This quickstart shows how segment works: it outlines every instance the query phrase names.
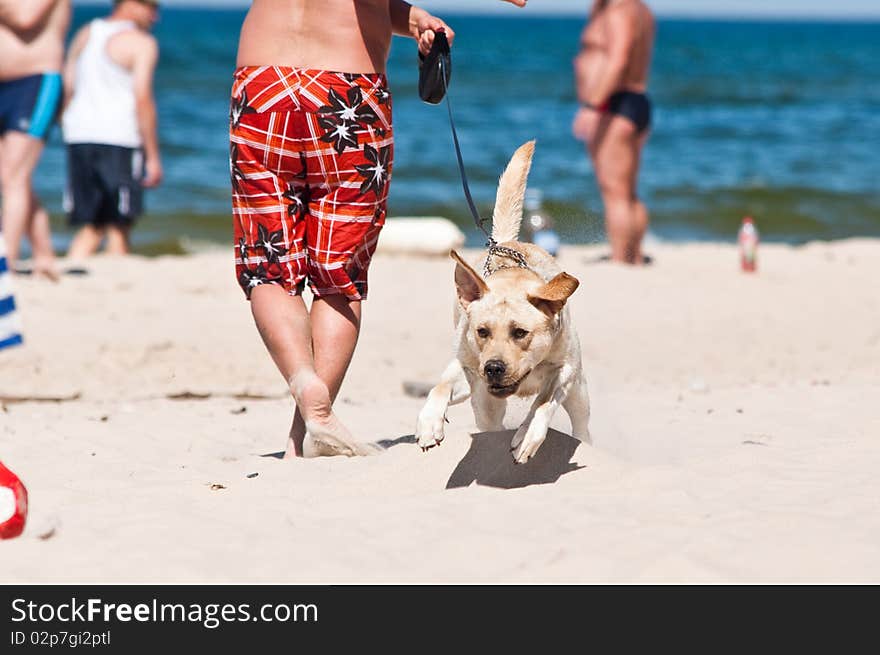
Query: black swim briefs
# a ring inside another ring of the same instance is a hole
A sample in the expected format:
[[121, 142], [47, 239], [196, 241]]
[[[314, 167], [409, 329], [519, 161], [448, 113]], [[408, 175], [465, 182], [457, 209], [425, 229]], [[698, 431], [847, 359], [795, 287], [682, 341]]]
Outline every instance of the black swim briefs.
[[651, 123], [651, 103], [646, 94], [638, 92], [626, 91], [620, 91], [615, 93], [608, 99], [607, 108], [610, 113], [625, 117], [632, 121], [636, 127], [637, 132], [641, 133], [649, 127]]

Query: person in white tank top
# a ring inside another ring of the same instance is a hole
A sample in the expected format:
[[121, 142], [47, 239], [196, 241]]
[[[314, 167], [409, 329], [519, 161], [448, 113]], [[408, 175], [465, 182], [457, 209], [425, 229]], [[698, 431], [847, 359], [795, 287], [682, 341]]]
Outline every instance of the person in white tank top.
[[157, 131], [157, 115], [153, 89], [153, 76], [158, 59], [158, 43], [150, 31], [158, 16], [158, 0], [115, 0], [113, 10], [108, 17], [96, 19], [80, 29], [72, 41], [64, 69], [65, 108], [61, 119], [64, 140], [68, 150], [68, 183], [65, 195], [65, 205], [71, 225], [79, 227], [68, 252], [70, 258], [83, 258], [95, 253], [106, 235], [108, 253], [125, 254], [129, 252], [129, 232], [142, 207], [142, 188], [157, 186], [163, 178]]

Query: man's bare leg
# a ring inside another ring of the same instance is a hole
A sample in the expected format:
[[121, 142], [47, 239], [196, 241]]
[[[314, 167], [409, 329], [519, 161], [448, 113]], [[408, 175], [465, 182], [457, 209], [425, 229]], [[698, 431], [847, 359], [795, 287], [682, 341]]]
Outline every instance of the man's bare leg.
[[[334, 295], [316, 299], [312, 302], [310, 316], [315, 368], [316, 373], [328, 388], [331, 405], [335, 400], [353, 355], [359, 334], [361, 315], [361, 303], [357, 301], [349, 302], [343, 295]], [[302, 414], [298, 407], [290, 431], [285, 457], [303, 456], [304, 452], [303, 446], [306, 433], [306, 425]]]
[[52, 281], [58, 281], [60, 277], [56, 263], [56, 259], [51, 238], [50, 218], [48, 213], [35, 196], [31, 199], [34, 210], [31, 217], [29, 233], [34, 263], [34, 274], [43, 276]]
[[633, 206], [630, 200], [611, 194], [603, 194], [605, 214], [606, 232], [611, 251], [611, 260], [615, 262], [631, 264], [635, 262], [635, 251], [631, 248], [632, 236], [634, 231], [633, 218]]
[[[636, 262], [645, 263], [645, 257], [641, 247], [650, 222], [650, 218], [648, 208], [642, 201], [637, 198], [635, 207], [636, 227], [639, 232], [638, 237], [638, 248]], [[650, 129], [646, 129], [640, 136], [637, 143], [637, 158], [635, 167], [633, 171], [633, 190], [637, 189], [638, 174], [640, 170], [643, 151], [650, 135]]]
[[640, 230], [638, 204], [635, 192], [635, 182], [639, 159], [639, 144], [634, 125], [627, 119], [613, 115], [608, 122], [595, 153], [595, 165], [605, 210], [606, 230], [611, 250], [611, 257], [613, 261], [631, 264], [641, 263], [641, 239], [647, 226], [646, 221]]
[[9, 267], [14, 273], [19, 257], [22, 238], [28, 232], [34, 210], [32, 187], [32, 174], [39, 160], [44, 144], [41, 140], [26, 134], [9, 130], [2, 138], [2, 160], [0, 160], [0, 183], [2, 191], [2, 209], [3, 231], [6, 242]]
[[356, 441], [332, 412], [332, 398], [328, 385], [317, 375], [312, 342], [312, 326], [308, 310], [301, 296], [289, 296], [281, 286], [267, 284], [256, 287], [251, 294], [251, 308], [258, 330], [277, 367], [287, 381], [310, 438], [310, 444], [300, 444], [301, 452], [306, 455], [357, 455], [370, 453], [370, 448]]
[[74, 236], [66, 256], [71, 259], [86, 259], [95, 253], [98, 249], [105, 236], [103, 228], [88, 224], [80, 228]]
[[126, 255], [130, 253], [130, 243], [129, 239], [130, 231], [130, 227], [126, 226], [112, 225], [108, 224], [106, 231], [107, 238], [106, 253], [116, 255]]
[[645, 263], [645, 257], [641, 246], [649, 224], [649, 213], [645, 204], [641, 200], [636, 199], [634, 207], [634, 232], [633, 237], [635, 252], [635, 263]]

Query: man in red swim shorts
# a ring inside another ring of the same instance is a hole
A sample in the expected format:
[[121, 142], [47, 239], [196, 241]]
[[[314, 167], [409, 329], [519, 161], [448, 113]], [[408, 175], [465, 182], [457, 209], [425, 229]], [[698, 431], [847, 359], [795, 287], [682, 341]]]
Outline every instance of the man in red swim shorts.
[[[355, 348], [361, 320], [361, 301], [367, 296], [367, 271], [384, 220], [393, 153], [391, 99], [384, 73], [392, 32], [414, 37], [426, 53], [433, 39], [433, 30], [449, 27], [428, 13], [399, 0], [371, 0], [354, 3], [349, 0], [254, 0], [242, 28], [232, 94], [230, 125], [230, 155], [237, 279], [251, 302], [253, 316], [267, 349], [287, 382], [297, 407], [284, 456], [358, 455], [371, 453], [371, 447], [355, 439], [333, 414], [332, 407]], [[314, 299], [309, 310], [301, 295], [307, 283]]]
[[[428, 54], [437, 29], [444, 29], [451, 43], [455, 34], [442, 20], [401, 0], [253, 0], [241, 31], [230, 115], [230, 149], [237, 278], [251, 304], [252, 313], [265, 345], [288, 384], [297, 407], [284, 456], [363, 455], [376, 449], [354, 438], [336, 418], [331, 408], [354, 352], [361, 322], [361, 301], [367, 296], [367, 272], [383, 222], [393, 159], [392, 103], [384, 73], [393, 34], [413, 37], [422, 53]], [[307, 283], [314, 295], [310, 309], [305, 305], [301, 294]], [[526, 0], [505, 0], [521, 7]]]

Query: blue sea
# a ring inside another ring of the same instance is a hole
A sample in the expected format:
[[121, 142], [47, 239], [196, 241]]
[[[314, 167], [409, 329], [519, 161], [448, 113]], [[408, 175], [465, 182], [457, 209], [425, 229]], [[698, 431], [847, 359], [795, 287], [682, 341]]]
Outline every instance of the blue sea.
[[[764, 239], [794, 243], [862, 235], [880, 236], [880, 23], [738, 22], [660, 19], [650, 90], [655, 103], [654, 128], [643, 161], [639, 190], [651, 211], [651, 233], [661, 240], [732, 240], [743, 215], [753, 215]], [[570, 136], [570, 122], [576, 108], [571, 66], [583, 20], [575, 17], [443, 16], [457, 32], [450, 95], [474, 198], [484, 216], [491, 213], [497, 179], [513, 150], [526, 139], [538, 139], [529, 185], [542, 189], [546, 207], [566, 243], [588, 243], [603, 240], [601, 204], [592, 171], [581, 144]], [[165, 9], [155, 31], [162, 49], [156, 84], [166, 181], [147, 195], [148, 211], [134, 232], [135, 249], [145, 254], [183, 252], [206, 242], [231, 243], [228, 149], [228, 98], [243, 10]], [[430, 106], [417, 99], [417, 53], [412, 40], [394, 37], [388, 75], [394, 99], [396, 158], [389, 202], [389, 216], [440, 215], [456, 221], [465, 230], [472, 245], [480, 245], [461, 190], [445, 106]], [[52, 213], [58, 249], [65, 249], [70, 235], [60, 207], [65, 172], [60, 130], [55, 128], [37, 174], [36, 187]], [[76, 8], [75, 28], [101, 12], [96, 8]]]

